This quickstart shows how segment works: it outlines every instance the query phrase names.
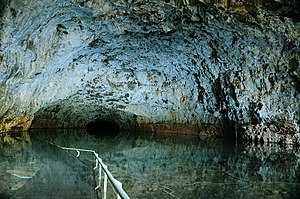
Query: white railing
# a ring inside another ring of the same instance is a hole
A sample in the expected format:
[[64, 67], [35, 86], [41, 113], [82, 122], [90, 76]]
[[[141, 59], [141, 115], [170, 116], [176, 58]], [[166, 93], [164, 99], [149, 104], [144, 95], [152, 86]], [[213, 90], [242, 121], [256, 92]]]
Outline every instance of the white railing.
[[94, 154], [96, 158], [96, 165], [94, 168], [94, 170], [98, 169], [98, 184], [96, 188], [95, 187], [96, 190], [100, 188], [101, 187], [101, 183], [102, 171], [102, 169], [104, 174], [103, 185], [103, 199], [106, 199], [107, 197], [107, 185], [108, 179], [113, 189], [116, 193], [117, 199], [130, 199], [126, 192], [124, 191], [122, 187], [122, 183], [114, 178], [108, 169], [107, 165], [104, 164], [102, 160], [96, 152], [92, 150], [80, 149], [74, 148], [70, 148], [58, 146], [60, 148], [66, 150], [72, 150], [77, 152], [76, 158], [77, 156], [77, 159], [80, 155], [80, 152], [89, 152]]
[[108, 169], [107, 165], [104, 164], [102, 160], [96, 152], [92, 150], [83, 149], [73, 148], [63, 147], [45, 140], [43, 140], [50, 144], [62, 149], [67, 150], [76, 151], [77, 153], [76, 157], [78, 158], [80, 156], [80, 152], [87, 152], [92, 153], [95, 155], [96, 159], [96, 164], [94, 168], [92, 169], [94, 170], [98, 169], [98, 183], [95, 189], [96, 190], [100, 188], [101, 187], [101, 183], [102, 171], [103, 170], [104, 177], [103, 180], [103, 199], [107, 199], [107, 189], [108, 179], [110, 183], [115, 193], [116, 193], [117, 199], [131, 199], [123, 189], [122, 187], [122, 183], [114, 178]]

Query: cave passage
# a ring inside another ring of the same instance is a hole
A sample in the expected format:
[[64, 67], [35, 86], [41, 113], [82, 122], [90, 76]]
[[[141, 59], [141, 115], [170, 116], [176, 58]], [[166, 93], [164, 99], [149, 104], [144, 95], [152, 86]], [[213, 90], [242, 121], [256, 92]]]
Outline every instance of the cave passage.
[[113, 136], [118, 134], [119, 132], [119, 127], [117, 123], [113, 121], [101, 120], [97, 120], [95, 121], [90, 122], [85, 126], [85, 130], [90, 134], [96, 135], [101, 137], [104, 136]]

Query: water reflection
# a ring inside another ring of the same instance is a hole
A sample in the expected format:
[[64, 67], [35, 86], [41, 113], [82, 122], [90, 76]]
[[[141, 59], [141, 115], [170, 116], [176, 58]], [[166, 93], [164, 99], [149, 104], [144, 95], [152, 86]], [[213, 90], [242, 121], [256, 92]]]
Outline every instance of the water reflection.
[[39, 159], [38, 156], [32, 153], [32, 149], [30, 137], [28, 132], [21, 132], [23, 133], [0, 134], [0, 199], [10, 198], [14, 193], [25, 185], [37, 172], [43, 164]]
[[[97, 137], [88, 134], [84, 131], [65, 130], [45, 131], [31, 132], [32, 145], [31, 149], [33, 153], [38, 155], [49, 156], [49, 161], [43, 160], [44, 164], [49, 164], [53, 167], [63, 167], [58, 164], [53, 164], [53, 158], [58, 162], [67, 162], [68, 157], [56, 158], [57, 150], [43, 150], [46, 143], [41, 144], [38, 140], [44, 139], [63, 146], [95, 150], [107, 165], [114, 176], [123, 183], [123, 187], [131, 198], [212, 198], [297, 198], [300, 194], [300, 173], [299, 169], [300, 153], [299, 148], [282, 148], [277, 145], [267, 145], [259, 146], [249, 143], [239, 143], [225, 139], [202, 141], [195, 137], [184, 138], [153, 136], [141, 136], [120, 135], [113, 137]], [[78, 164], [75, 172], [83, 174], [75, 181], [87, 181], [87, 185], [92, 187], [94, 183], [89, 176], [94, 176], [86, 170], [82, 169], [83, 165]], [[84, 157], [89, 165], [94, 163], [92, 157]], [[89, 187], [81, 188], [88, 191]], [[15, 154], [16, 150], [10, 154]]]

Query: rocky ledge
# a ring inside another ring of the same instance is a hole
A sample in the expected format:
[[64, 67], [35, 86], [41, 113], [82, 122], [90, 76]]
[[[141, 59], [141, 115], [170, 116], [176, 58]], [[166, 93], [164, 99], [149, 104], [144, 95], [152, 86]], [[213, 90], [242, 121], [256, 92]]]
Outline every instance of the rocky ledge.
[[84, 127], [91, 122], [102, 121], [114, 123], [122, 130], [170, 133], [197, 134], [201, 137], [234, 136], [265, 142], [300, 143], [300, 67], [300, 25], [297, 13], [300, 4], [295, 1], [264, 1], [264, 5], [257, 1], [209, 1], [137, 0], [133, 1], [115, 0], [1, 0], [0, 16], [0, 131], [4, 132], [37, 128], [77, 128]]

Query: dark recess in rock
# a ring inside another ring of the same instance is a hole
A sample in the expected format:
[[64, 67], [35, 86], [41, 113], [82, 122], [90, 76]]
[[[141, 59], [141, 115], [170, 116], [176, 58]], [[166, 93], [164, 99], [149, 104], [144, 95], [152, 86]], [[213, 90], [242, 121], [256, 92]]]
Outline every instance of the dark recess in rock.
[[235, 122], [233, 120], [229, 119], [228, 115], [223, 115], [222, 118], [222, 125], [224, 126], [222, 126], [224, 134], [224, 137], [231, 137], [229, 138], [235, 137], [236, 132], [237, 132], [235, 128]]
[[212, 86], [212, 90], [217, 104], [216, 105], [220, 111], [223, 106], [223, 102], [226, 100], [225, 97], [224, 89], [223, 91], [221, 84], [221, 80], [219, 76], [213, 83]]
[[200, 72], [193, 74], [195, 79], [196, 84], [197, 82], [198, 94], [198, 100], [200, 103], [204, 103], [204, 99], [203, 94], [204, 96], [205, 91], [204, 87], [201, 85], [200, 78], [200, 74], [201, 76]]
[[257, 103], [252, 101], [251, 103], [250, 101], [250, 104], [248, 108], [249, 108], [248, 115], [250, 119], [252, 124], [259, 124], [257, 123], [261, 122], [261, 118], [259, 116], [258, 111], [261, 110], [262, 106], [262, 104], [261, 103]]
[[295, 22], [299, 22], [300, 20], [300, 2], [297, 0], [290, 0], [282, 1], [268, 0], [270, 1], [265, 1], [263, 4], [266, 9], [268, 10], [277, 12], [280, 16], [292, 18]]
[[100, 137], [105, 136], [113, 136], [118, 134], [119, 132], [119, 128], [118, 124], [113, 121], [101, 120], [97, 120], [89, 123], [85, 126], [85, 130], [89, 133]]
[[3, 15], [3, 13], [7, 4], [9, 4], [10, 0], [0, 0], [0, 17], [4, 16]]

